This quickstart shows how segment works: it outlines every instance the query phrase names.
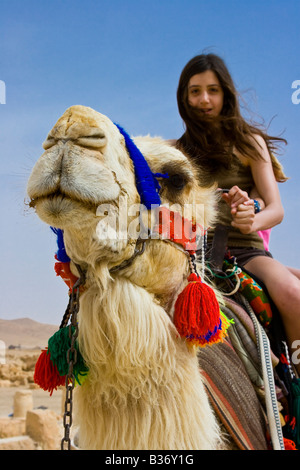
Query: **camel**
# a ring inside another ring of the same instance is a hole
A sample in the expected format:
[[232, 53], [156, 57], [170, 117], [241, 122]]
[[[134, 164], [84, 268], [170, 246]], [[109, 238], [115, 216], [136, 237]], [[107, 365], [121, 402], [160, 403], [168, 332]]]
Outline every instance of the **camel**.
[[[81, 266], [86, 272], [85, 290], [80, 296], [78, 345], [89, 371], [82, 385], [75, 388], [75, 403], [76, 421], [79, 425], [79, 448], [86, 449], [216, 449], [223, 445], [219, 426], [208, 399], [198, 367], [197, 348], [180, 337], [173, 321], [174, 301], [185, 286], [189, 270], [189, 261], [185, 251], [159, 236], [147, 237], [143, 254], [134, 258], [128, 266], [118, 269], [124, 261], [132, 259], [140, 233], [136, 230], [120, 235], [112, 221], [108, 220], [107, 209], [111, 208], [119, 223], [120, 200], [130, 208], [142, 202], [136, 186], [135, 172], [121, 131], [110, 119], [90, 108], [74, 105], [65, 112], [52, 129], [43, 145], [45, 151], [35, 165], [29, 178], [27, 190], [32, 206], [42, 221], [63, 231], [65, 249], [71, 260], [71, 270], [77, 275], [76, 266]], [[161, 205], [171, 204], [181, 208], [185, 205], [195, 208], [194, 218], [206, 228], [214, 219], [215, 188], [200, 188], [192, 165], [183, 154], [160, 139], [147, 136], [135, 138], [135, 143], [146, 159], [153, 173], [168, 176], [159, 178]], [[143, 226], [154, 216], [150, 209], [143, 212]], [[137, 215], [126, 215], [127, 226], [134, 225]]]
[[[218, 324], [205, 335], [199, 336], [181, 331], [182, 320], [180, 309], [191, 308], [185, 293], [202, 276], [201, 288], [207, 293], [208, 303], [217, 303], [218, 312], [229, 307], [218, 290], [212, 288], [204, 278], [204, 244], [206, 228], [215, 223], [216, 188], [200, 186], [201, 174], [184, 154], [158, 137], [143, 136], [131, 139], [123, 129], [95, 110], [82, 106], [71, 106], [57, 121], [43, 145], [45, 151], [35, 164], [28, 181], [27, 190], [30, 202], [40, 219], [60, 233], [60, 242], [70, 270], [67, 281], [69, 288], [84, 274], [84, 284], [80, 289], [77, 344], [87, 372], [75, 388], [74, 415], [79, 428], [78, 445], [80, 449], [149, 450], [211, 450], [233, 448], [216, 415], [211, 387], [208, 381], [207, 366], [218, 360], [218, 375], [228, 375], [235, 367], [240, 375], [243, 365], [237, 356], [231, 357], [232, 349], [223, 342], [228, 326], [224, 317], [215, 317]], [[232, 405], [242, 398], [246, 418], [258, 449], [266, 449], [264, 419], [250, 380], [242, 372], [242, 384], [227, 391]], [[200, 245], [202, 258], [199, 263], [193, 255]], [[220, 366], [220, 358], [223, 354], [229, 364]], [[252, 424], [249, 417], [254, 409], [256, 413]], [[171, 231], [169, 223], [172, 215], [174, 224]], [[203, 302], [199, 311], [203, 313], [206, 307]], [[243, 438], [247, 449], [248, 441], [244, 434]], [[225, 331], [219, 331], [222, 322]], [[255, 448], [250, 441], [249, 448]]]

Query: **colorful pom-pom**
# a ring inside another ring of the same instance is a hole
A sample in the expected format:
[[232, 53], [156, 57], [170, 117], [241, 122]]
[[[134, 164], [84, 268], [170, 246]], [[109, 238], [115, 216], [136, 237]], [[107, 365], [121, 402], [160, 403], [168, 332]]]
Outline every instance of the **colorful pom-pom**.
[[188, 279], [188, 284], [179, 295], [175, 304], [174, 319], [174, 323], [180, 335], [184, 338], [196, 345], [203, 346], [221, 341], [229, 325], [229, 321], [221, 313], [218, 301], [212, 288], [201, 281], [201, 278], [194, 273], [191, 273]]
[[[34, 381], [37, 384], [43, 389], [50, 392], [50, 396], [56, 388], [61, 385], [65, 385], [67, 375], [69, 370], [68, 355], [68, 351], [71, 346], [71, 340], [69, 336], [69, 326], [67, 326], [58, 330], [48, 341], [48, 349], [43, 350], [35, 366]], [[75, 342], [76, 356], [76, 363], [74, 360], [73, 372], [76, 382], [81, 385], [88, 372], [88, 369], [79, 351], [77, 341]], [[74, 332], [74, 328], [72, 325], [72, 333]]]
[[52, 361], [48, 349], [42, 350], [35, 367], [34, 378], [34, 382], [38, 385], [44, 390], [50, 392], [50, 397], [54, 391], [61, 385], [65, 385], [66, 377], [59, 374], [57, 367]]

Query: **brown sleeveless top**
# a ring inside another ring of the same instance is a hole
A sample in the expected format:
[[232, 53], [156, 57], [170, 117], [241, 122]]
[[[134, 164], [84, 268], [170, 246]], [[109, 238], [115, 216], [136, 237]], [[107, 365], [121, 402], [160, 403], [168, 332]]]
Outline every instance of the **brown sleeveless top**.
[[[229, 169], [222, 168], [211, 174], [206, 173], [207, 181], [211, 183], [217, 182], [219, 188], [225, 189], [229, 189], [233, 186], [236, 185], [249, 194], [254, 186], [254, 183], [250, 166], [245, 166], [234, 154]], [[228, 247], [252, 247], [260, 249], [264, 249], [263, 241], [257, 232], [249, 234], [242, 234], [238, 229], [231, 227], [228, 237]], [[217, 211], [218, 209], [217, 224], [223, 224], [221, 225], [231, 226], [232, 218], [229, 207], [223, 199], [219, 199]], [[208, 243], [212, 243], [214, 232], [213, 228], [208, 230]]]

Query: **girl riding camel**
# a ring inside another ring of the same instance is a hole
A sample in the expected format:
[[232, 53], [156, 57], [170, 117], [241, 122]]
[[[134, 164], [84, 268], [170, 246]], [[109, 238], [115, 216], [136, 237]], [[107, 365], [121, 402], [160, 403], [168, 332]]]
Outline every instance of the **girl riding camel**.
[[[258, 232], [274, 227], [282, 221], [284, 213], [281, 201], [277, 181], [287, 180], [280, 165], [274, 156], [282, 139], [268, 135], [258, 128], [248, 123], [241, 115], [237, 91], [223, 59], [213, 54], [195, 56], [188, 62], [181, 73], [177, 93], [177, 97], [179, 112], [187, 128], [175, 145], [183, 151], [200, 167], [207, 184], [217, 183], [220, 190], [230, 190], [222, 194], [219, 202], [217, 223], [230, 227], [227, 245], [230, 254], [236, 257], [238, 265], [242, 266], [262, 280], [281, 315], [295, 368], [300, 372], [300, 353], [297, 357], [297, 348], [300, 344], [300, 280], [285, 266], [276, 260], [264, 247], [263, 241]], [[250, 197], [254, 188], [264, 201], [264, 209], [259, 208], [259, 203]], [[214, 230], [208, 230], [208, 243], [212, 242]]]

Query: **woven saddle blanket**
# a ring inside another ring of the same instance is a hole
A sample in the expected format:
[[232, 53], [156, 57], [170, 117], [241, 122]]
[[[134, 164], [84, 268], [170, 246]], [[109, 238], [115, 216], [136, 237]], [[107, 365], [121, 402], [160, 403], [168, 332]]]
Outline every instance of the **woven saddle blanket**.
[[[200, 348], [198, 355], [199, 365], [212, 407], [239, 450], [268, 450], [267, 423], [263, 402], [258, 398], [263, 392], [263, 380], [261, 375], [253, 323], [243, 308], [229, 298], [225, 300], [224, 313], [230, 318], [234, 320], [234, 324], [228, 329], [228, 338], [224, 341], [205, 348]], [[272, 360], [276, 366], [277, 359], [273, 354]]]

